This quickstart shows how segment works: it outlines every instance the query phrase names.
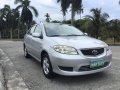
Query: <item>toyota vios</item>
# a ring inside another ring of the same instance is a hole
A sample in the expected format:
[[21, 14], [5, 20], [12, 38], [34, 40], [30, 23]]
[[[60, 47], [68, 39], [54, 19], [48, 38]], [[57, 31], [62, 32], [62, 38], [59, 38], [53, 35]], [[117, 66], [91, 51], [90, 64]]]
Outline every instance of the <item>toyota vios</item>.
[[69, 76], [82, 75], [90, 74], [100, 72], [104, 70], [105, 70], [111, 66], [111, 62], [112, 54], [111, 50], [109, 49], [107, 44], [102, 41], [96, 39], [88, 36], [81, 31], [74, 27], [69, 25], [57, 23], [58, 24], [52, 23], [40, 23], [39, 25], [35, 25], [29, 30], [27, 32], [24, 38], [24, 53], [25, 57], [27, 57], [31, 56], [41, 62], [42, 67], [44, 75], [48, 78], [52, 78], [54, 74], [55, 73], [61, 75]]

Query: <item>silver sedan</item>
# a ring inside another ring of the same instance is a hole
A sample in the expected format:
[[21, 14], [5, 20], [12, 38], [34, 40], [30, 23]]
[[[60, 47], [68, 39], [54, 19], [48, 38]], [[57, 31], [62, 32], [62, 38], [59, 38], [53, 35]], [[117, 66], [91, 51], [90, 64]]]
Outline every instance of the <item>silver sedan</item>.
[[42, 67], [44, 75], [48, 78], [51, 78], [56, 74], [54, 73], [67, 76], [83, 75], [95, 73], [105, 70], [111, 66], [111, 62], [112, 54], [111, 50], [109, 49], [107, 44], [102, 41], [96, 39], [88, 36], [86, 34], [74, 27], [69, 25], [57, 23], [58, 24], [52, 23], [40, 23], [38, 26], [38, 24], [33, 26], [30, 30], [28, 30], [24, 38], [24, 54], [26, 58], [30, 57], [31, 56], [35, 58], [37, 60], [41, 62]]

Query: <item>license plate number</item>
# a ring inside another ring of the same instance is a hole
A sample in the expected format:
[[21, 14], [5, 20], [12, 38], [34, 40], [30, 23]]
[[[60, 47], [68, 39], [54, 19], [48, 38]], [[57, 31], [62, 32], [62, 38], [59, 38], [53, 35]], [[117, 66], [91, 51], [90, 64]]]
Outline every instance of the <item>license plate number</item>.
[[102, 60], [94, 60], [90, 62], [90, 68], [97, 68], [103, 66], [105, 62]]

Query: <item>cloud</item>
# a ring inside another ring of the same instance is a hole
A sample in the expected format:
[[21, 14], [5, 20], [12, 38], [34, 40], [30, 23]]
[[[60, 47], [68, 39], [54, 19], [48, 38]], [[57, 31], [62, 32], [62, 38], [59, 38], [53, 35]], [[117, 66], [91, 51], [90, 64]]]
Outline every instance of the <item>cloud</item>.
[[118, 4], [119, 0], [89, 0], [91, 2], [87, 2], [89, 1], [87, 0], [83, 0], [84, 8], [85, 6], [85, 12], [84, 10], [85, 13], [83, 14], [90, 14], [89, 10], [92, 8], [102, 8], [102, 12], [105, 12], [109, 14], [110, 15], [110, 19], [116, 19], [116, 18], [120, 19], [120, 12], [119, 14], [120, 10], [120, 5]]
[[3, 8], [5, 4], [6, 4], [10, 5], [13, 9], [14, 8], [17, 6], [15, 5], [14, 4], [14, 0], [0, 0], [0, 8]]
[[[106, 12], [110, 15], [110, 19], [116, 19], [116, 18], [120, 19], [120, 5], [118, 3], [119, 0], [83, 0], [84, 13], [82, 15], [83, 16], [92, 14], [90, 12], [91, 7], [92, 8], [102, 8], [102, 12]], [[39, 17], [37, 18], [34, 17], [34, 19], [38, 21], [38, 22], [41, 21], [45, 20], [45, 14], [48, 13], [49, 13], [53, 21], [54, 20], [63, 20], [62, 12], [61, 11], [60, 4], [57, 3], [57, 0], [31, 0], [31, 5], [35, 7], [37, 8], [35, 9], [37, 9], [39, 13]], [[9, 4], [12, 8], [14, 8], [18, 5], [14, 5], [14, 0], [0, 0], [0, 8], [2, 8], [5, 4]], [[71, 17], [71, 13], [69, 8], [66, 18], [67, 16], [67, 19], [70, 19]], [[77, 19], [81, 16], [80, 15], [76, 15], [76, 19]]]

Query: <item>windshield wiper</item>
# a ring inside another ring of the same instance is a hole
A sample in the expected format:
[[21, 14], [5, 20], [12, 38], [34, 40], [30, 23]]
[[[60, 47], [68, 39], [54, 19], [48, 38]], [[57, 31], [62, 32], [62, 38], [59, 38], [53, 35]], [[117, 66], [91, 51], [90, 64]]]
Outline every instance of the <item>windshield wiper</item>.
[[58, 37], [63, 35], [51, 35], [53, 36], [48, 36], [51, 37]]
[[76, 35], [72, 34], [74, 35], [53, 35], [48, 37], [55, 37], [66, 36], [86, 36], [84, 35]]
[[72, 34], [74, 35], [65, 35], [68, 36], [85, 36], [83, 35], [76, 35]]

